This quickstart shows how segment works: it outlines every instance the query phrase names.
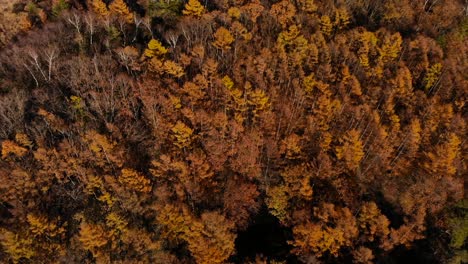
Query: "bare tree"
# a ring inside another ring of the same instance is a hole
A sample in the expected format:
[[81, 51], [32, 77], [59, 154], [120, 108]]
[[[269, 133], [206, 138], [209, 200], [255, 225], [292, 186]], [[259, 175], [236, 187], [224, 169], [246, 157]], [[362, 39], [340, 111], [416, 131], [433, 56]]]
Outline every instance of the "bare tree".
[[55, 46], [50, 46], [44, 51], [44, 55], [46, 59], [48, 66], [48, 81], [52, 80], [51, 79], [52, 70], [54, 61], [57, 59], [59, 53], [59, 49]]

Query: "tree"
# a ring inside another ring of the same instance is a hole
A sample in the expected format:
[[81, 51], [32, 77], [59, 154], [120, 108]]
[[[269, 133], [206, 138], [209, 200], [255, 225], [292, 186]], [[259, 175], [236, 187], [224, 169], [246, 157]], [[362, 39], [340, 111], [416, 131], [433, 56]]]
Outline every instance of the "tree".
[[267, 196], [266, 203], [269, 209], [269, 212], [280, 220], [284, 224], [289, 219], [288, 212], [288, 206], [289, 208], [288, 202], [289, 198], [285, 186], [279, 185], [281, 186], [276, 186], [272, 187], [267, 190]]
[[109, 243], [108, 235], [102, 226], [95, 224], [83, 222], [80, 226], [79, 240], [82, 244], [83, 248], [90, 251], [94, 257], [101, 260], [106, 259], [106, 253], [103, 248]]
[[389, 222], [387, 218], [381, 213], [377, 206], [374, 202], [369, 202], [363, 204], [359, 213], [358, 220], [358, 225], [361, 230], [361, 234], [365, 235], [368, 241], [374, 241], [375, 237], [385, 240], [387, 235], [390, 233], [389, 226]]
[[333, 25], [331, 20], [329, 16], [325, 15], [323, 15], [320, 20], [320, 30], [322, 33], [323, 34], [328, 37], [329, 36], [331, 35], [333, 29]]
[[122, 170], [118, 180], [124, 187], [139, 192], [147, 193], [151, 191], [151, 183], [149, 179], [147, 179], [142, 175], [136, 171], [132, 169], [124, 168]]
[[168, 74], [174, 77], [178, 78], [182, 77], [185, 73], [183, 68], [181, 66], [174, 62], [170, 60], [168, 60], [163, 63], [163, 70]]
[[358, 168], [361, 161], [364, 156], [363, 144], [360, 139], [360, 132], [356, 130], [351, 130], [345, 135], [341, 141], [342, 145], [335, 148], [337, 159], [344, 160], [346, 165], [349, 170], [354, 170]]
[[374, 256], [372, 250], [366, 247], [359, 247], [358, 249], [353, 252], [353, 263], [372, 264], [373, 262]]
[[436, 147], [435, 152], [429, 153], [427, 155], [428, 159], [429, 159], [425, 166], [431, 173], [442, 176], [454, 176], [457, 170], [457, 168], [454, 163], [455, 159], [459, 156], [460, 152], [460, 147], [461, 141], [457, 135], [453, 133], [449, 134], [446, 142], [437, 146]]
[[28, 151], [27, 149], [21, 146], [10, 140], [6, 140], [2, 142], [2, 159], [6, 159], [10, 157], [11, 156], [15, 156], [19, 158], [23, 157]]
[[197, 18], [200, 18], [204, 12], [205, 10], [198, 0], [189, 0], [185, 6], [184, 10], [181, 12], [185, 15], [189, 16], [193, 16]]
[[14, 233], [4, 229], [1, 229], [0, 236], [0, 243], [5, 250], [11, 260], [15, 263], [19, 263], [21, 259], [30, 259], [34, 257], [35, 253], [32, 248], [33, 242], [33, 238], [24, 238]]
[[91, 0], [91, 5], [95, 13], [96, 13], [102, 17], [106, 17], [109, 15], [109, 11], [106, 4], [101, 0]]
[[134, 21], [134, 16], [133, 14], [124, 1], [125, 0], [114, 0], [109, 6], [109, 8], [110, 12], [123, 19], [128, 23], [133, 23]]
[[378, 50], [380, 55], [380, 59], [385, 63], [386, 63], [393, 60], [397, 58], [401, 50], [402, 39], [400, 34], [399, 33], [395, 33], [395, 34], [388, 36], [390, 35], [385, 35], [383, 42]]
[[178, 121], [173, 127], [171, 130], [174, 136], [175, 140], [174, 145], [178, 147], [179, 148], [184, 148], [189, 147], [192, 141], [192, 138], [193, 130], [182, 122]]
[[442, 64], [438, 63], [437, 63], [433, 65], [427, 70], [426, 76], [425, 74], [424, 79], [424, 87], [426, 91], [430, 91], [437, 82], [440, 76], [442, 68]]
[[337, 208], [332, 204], [328, 204], [324, 203], [319, 207], [314, 208], [314, 216], [321, 221], [317, 223], [307, 222], [302, 224], [296, 225], [293, 229], [294, 240], [290, 242], [294, 248], [293, 252], [300, 254], [314, 253], [318, 256], [322, 256], [324, 253], [328, 252], [334, 256], [338, 256], [338, 252], [342, 246], [351, 246], [354, 240], [358, 235], [358, 231], [355, 218], [348, 208]]
[[168, 51], [162, 44], [159, 40], [153, 39], [151, 39], [148, 44], [147, 47], [144, 52], [144, 56], [148, 58], [152, 58], [156, 56], [157, 57], [161, 57], [167, 53]]
[[216, 212], [206, 212], [201, 215], [200, 224], [193, 225], [187, 236], [188, 247], [195, 259], [197, 263], [203, 264], [214, 263], [224, 263], [234, 252], [234, 243], [236, 235], [230, 231], [233, 229], [234, 224], [228, 220], [222, 215]]
[[271, 6], [270, 13], [280, 24], [283, 28], [285, 28], [292, 22], [294, 17], [296, 14], [296, 9], [294, 5], [288, 1], [281, 1], [277, 3], [276, 3]]
[[225, 27], [221, 27], [216, 30], [216, 31], [214, 35], [215, 41], [214, 39], [213, 46], [224, 51], [230, 50], [231, 48], [230, 44], [231, 45], [234, 41], [235, 40], [229, 30], [228, 31]]
[[240, 184], [234, 179], [229, 181], [228, 181], [225, 193], [223, 198], [224, 204], [223, 209], [228, 219], [234, 223], [241, 230], [247, 228], [249, 221], [251, 216], [258, 212], [260, 208], [260, 204], [259, 197], [260, 193], [257, 188], [255, 184], [248, 183], [244, 183]]

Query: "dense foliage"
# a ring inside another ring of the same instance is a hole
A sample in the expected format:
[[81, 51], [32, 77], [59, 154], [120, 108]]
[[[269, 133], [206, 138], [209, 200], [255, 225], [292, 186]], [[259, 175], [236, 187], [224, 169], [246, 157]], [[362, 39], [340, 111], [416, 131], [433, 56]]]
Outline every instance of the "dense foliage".
[[0, 263], [403, 263], [459, 263], [468, 261], [466, 247], [468, 205], [465, 196], [468, 77], [468, 7], [465, 0], [314, 1], [222, 0], [205, 1], [191, 0], [90, 0], [0, 1], [0, 194]]

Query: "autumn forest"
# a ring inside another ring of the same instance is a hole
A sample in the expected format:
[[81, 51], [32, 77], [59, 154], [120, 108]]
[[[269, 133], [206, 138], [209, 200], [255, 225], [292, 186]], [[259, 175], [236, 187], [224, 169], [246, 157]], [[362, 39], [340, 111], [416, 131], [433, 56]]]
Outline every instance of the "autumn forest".
[[468, 2], [464, 0], [117, 0], [0, 0], [0, 263], [127, 263], [192, 264], [253, 263], [263, 264], [314, 263], [412, 263], [467, 263], [468, 207], [464, 186], [467, 178]]

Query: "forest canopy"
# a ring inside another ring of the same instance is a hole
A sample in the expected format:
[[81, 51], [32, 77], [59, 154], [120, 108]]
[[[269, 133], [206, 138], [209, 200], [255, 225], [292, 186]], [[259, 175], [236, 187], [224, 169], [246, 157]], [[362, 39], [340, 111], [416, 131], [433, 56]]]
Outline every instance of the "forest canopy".
[[468, 17], [468, 6], [465, 0], [355, 0], [211, 0], [0, 0], [0, 263], [344, 263], [467, 263], [468, 205], [464, 189], [467, 173]]

